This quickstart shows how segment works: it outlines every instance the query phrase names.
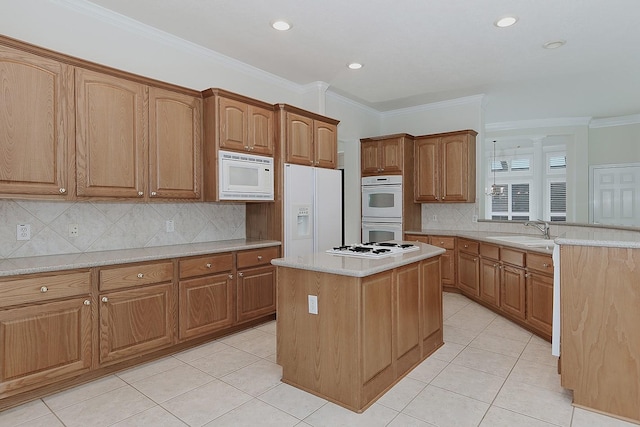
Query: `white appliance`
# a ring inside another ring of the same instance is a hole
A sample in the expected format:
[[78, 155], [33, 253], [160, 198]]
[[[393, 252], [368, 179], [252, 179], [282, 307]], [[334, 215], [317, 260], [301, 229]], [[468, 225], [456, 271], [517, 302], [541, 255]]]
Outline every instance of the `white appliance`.
[[386, 218], [388, 222], [401, 222], [402, 218], [402, 176], [398, 175], [388, 175], [386, 176], [362, 177], [362, 213], [363, 221], [378, 221], [378, 218]]
[[342, 245], [343, 234], [342, 227], [342, 170], [319, 168], [289, 164], [284, 164], [284, 256], [302, 255], [311, 253], [324, 251], [333, 247]]
[[363, 219], [362, 226], [362, 242], [366, 243], [369, 242], [382, 242], [392, 240], [403, 240], [402, 225], [401, 221], [391, 222], [365, 222]]
[[274, 187], [273, 158], [264, 156], [224, 151], [218, 151], [218, 172], [219, 190], [218, 194], [220, 200], [261, 201], [274, 200]]
[[402, 176], [398, 175], [362, 177], [362, 242], [377, 242], [403, 239], [402, 218], [403, 211], [402, 204]]
[[420, 249], [418, 246], [412, 244], [391, 242], [383, 242], [381, 243], [367, 243], [341, 246], [328, 249], [326, 252], [330, 254], [344, 256], [363, 258], [387, 258], [385, 257], [400, 255], [409, 252], [416, 251]]

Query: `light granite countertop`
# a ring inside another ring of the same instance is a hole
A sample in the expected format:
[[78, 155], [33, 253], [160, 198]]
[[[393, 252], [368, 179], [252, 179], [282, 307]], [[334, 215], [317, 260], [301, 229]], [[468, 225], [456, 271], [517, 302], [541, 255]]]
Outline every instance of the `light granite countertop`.
[[321, 272], [356, 277], [364, 277], [398, 267], [416, 262], [443, 254], [446, 250], [434, 246], [418, 242], [410, 242], [419, 246], [419, 250], [377, 259], [367, 258], [361, 258], [318, 252], [302, 256], [292, 256], [272, 260], [272, 264], [281, 267], [286, 267]]
[[571, 231], [555, 237], [551, 237], [551, 245], [549, 248], [524, 245], [512, 242], [498, 242], [490, 236], [512, 236], [517, 235], [539, 237], [539, 234], [501, 233], [477, 231], [447, 230], [422, 230], [418, 231], [412, 230], [406, 231], [405, 234], [431, 235], [440, 235], [462, 237], [494, 244], [513, 247], [526, 250], [550, 254], [552, 253], [554, 243], [558, 245], [597, 246], [624, 248], [640, 248], [640, 232], [623, 230], [607, 229]]
[[268, 240], [235, 239], [231, 240], [155, 247], [93, 252], [74, 254], [40, 256], [20, 258], [12, 258], [0, 260], [0, 276], [7, 276], [85, 268], [110, 265], [166, 259], [252, 249], [275, 246], [280, 246], [280, 241]]

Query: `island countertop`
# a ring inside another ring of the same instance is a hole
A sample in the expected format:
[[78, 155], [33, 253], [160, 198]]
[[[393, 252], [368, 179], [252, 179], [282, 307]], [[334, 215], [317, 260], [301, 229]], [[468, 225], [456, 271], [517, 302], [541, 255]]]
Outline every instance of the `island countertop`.
[[272, 264], [276, 266], [286, 267], [356, 277], [364, 277], [433, 257], [444, 254], [445, 250], [437, 247], [419, 242], [407, 242], [418, 246], [419, 250], [381, 258], [362, 258], [318, 252], [306, 255], [273, 259]]

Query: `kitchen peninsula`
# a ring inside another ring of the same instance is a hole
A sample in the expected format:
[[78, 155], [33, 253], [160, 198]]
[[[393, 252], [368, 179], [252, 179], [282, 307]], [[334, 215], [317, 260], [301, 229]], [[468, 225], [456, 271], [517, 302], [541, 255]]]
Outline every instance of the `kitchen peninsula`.
[[283, 367], [282, 381], [322, 397], [356, 412], [362, 412], [413, 368], [443, 344], [442, 321], [442, 293], [440, 275], [440, 256], [445, 250], [423, 243], [415, 243], [417, 250], [380, 258], [364, 258], [321, 253], [275, 259], [271, 263], [277, 267], [277, 363]]

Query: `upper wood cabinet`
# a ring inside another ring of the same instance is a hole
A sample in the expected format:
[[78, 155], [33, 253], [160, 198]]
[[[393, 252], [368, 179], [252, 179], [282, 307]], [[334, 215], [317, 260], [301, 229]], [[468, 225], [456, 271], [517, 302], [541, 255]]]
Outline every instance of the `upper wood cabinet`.
[[210, 89], [203, 92], [205, 113], [205, 134], [206, 144], [210, 151], [218, 149], [237, 151], [270, 156], [274, 155], [274, 114], [272, 105], [236, 94], [219, 89]]
[[0, 131], [0, 194], [9, 197], [20, 195], [46, 196], [50, 198], [65, 198], [69, 192], [73, 193], [73, 177], [69, 173], [69, 162], [73, 157], [74, 125], [73, 68], [65, 64], [8, 47], [0, 45]]
[[383, 175], [397, 175], [402, 174], [403, 168], [403, 155], [405, 135], [394, 137], [393, 136], [383, 139], [371, 138], [361, 139], [361, 172], [362, 176]]
[[156, 198], [198, 199], [200, 195], [201, 167], [201, 100], [196, 97], [148, 86], [137, 82], [93, 71], [76, 68], [76, 157], [77, 195], [81, 197]]
[[148, 190], [151, 197], [188, 199], [199, 199], [201, 194], [202, 167], [201, 150], [202, 143], [201, 130], [202, 102], [200, 98], [154, 87], [149, 87], [149, 186]]
[[336, 169], [337, 165], [337, 129], [338, 121], [293, 107], [285, 104], [279, 104], [276, 106], [281, 115], [280, 126], [280, 136], [284, 149], [284, 162], [310, 166]]
[[97, 197], [123, 197], [128, 198], [143, 197], [145, 193], [145, 177], [147, 145], [147, 87], [135, 82], [88, 70], [77, 68], [76, 73], [76, 147], [77, 195]]
[[416, 137], [414, 148], [415, 177], [414, 196], [416, 202], [475, 202], [475, 193], [476, 181], [475, 172], [476, 168], [475, 141], [476, 132], [472, 130], [462, 131]]

